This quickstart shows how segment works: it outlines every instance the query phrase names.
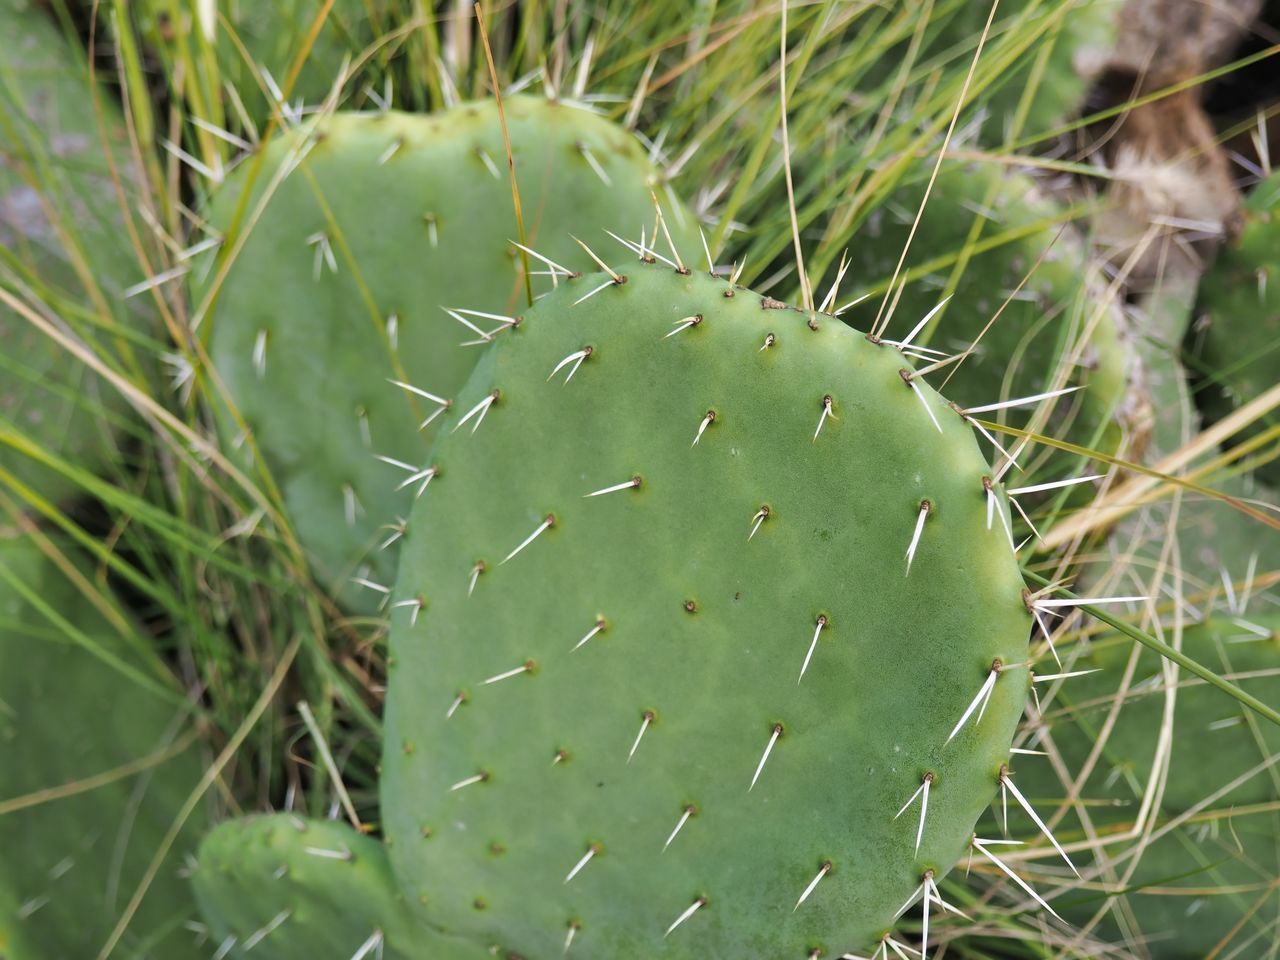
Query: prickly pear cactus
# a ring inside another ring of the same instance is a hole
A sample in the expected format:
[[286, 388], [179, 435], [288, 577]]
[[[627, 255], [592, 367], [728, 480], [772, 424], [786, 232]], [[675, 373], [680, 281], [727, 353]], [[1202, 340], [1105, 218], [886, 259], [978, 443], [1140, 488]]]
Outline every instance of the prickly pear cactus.
[[[345, 584], [354, 575], [384, 586], [394, 577], [394, 552], [372, 549], [389, 538], [432, 475], [422, 472], [433, 420], [460, 389], [490, 333], [526, 309], [519, 252], [510, 241], [517, 234], [498, 112], [493, 102], [479, 102], [428, 118], [395, 113], [336, 115], [310, 133], [275, 141], [248, 205], [253, 228], [226, 246], [236, 252], [225, 281], [218, 281], [221, 259], [196, 294], [198, 303], [220, 282], [215, 310], [204, 318], [212, 360], [273, 475], [320, 576], [360, 609], [373, 610], [386, 596]], [[606, 229], [637, 236], [643, 225], [652, 238], [655, 216], [650, 192], [658, 175], [632, 135], [570, 104], [517, 96], [505, 102], [528, 238], [545, 256], [572, 269], [593, 266], [570, 234], [598, 243]], [[223, 231], [231, 224], [245, 184], [240, 180], [220, 196], [209, 217]], [[697, 250], [696, 228], [687, 212], [666, 215], [676, 242]], [[271, 182], [279, 181], [260, 216], [253, 214]], [[550, 289], [553, 277], [535, 276], [535, 293]], [[298, 167], [280, 181], [286, 163]], [[531, 259], [534, 272], [549, 269]]]
[[[201, 760], [184, 720], [181, 694], [171, 688], [154, 656], [137, 636], [126, 639], [31, 539], [16, 539], [11, 531], [0, 544], [0, 771], [0, 911], [0, 954], [9, 960], [64, 960], [97, 956], [135, 892], [179, 809], [202, 775]], [[161, 867], [112, 956], [132, 959], [206, 957], [185, 925], [194, 920], [194, 903], [179, 870], [205, 820], [198, 809]]]
[[[1217, 260], [1202, 278], [1198, 308], [1202, 329], [1192, 334], [1190, 364], [1199, 377], [1196, 400], [1210, 423], [1220, 420], [1280, 382], [1280, 174], [1276, 174], [1254, 187], [1245, 204], [1245, 224], [1239, 235], [1222, 247]], [[1273, 457], [1257, 469], [1261, 478], [1272, 486], [1280, 486], [1280, 457], [1274, 456], [1274, 442], [1258, 452], [1271, 451]], [[1235, 436], [1238, 443], [1280, 423], [1280, 416], [1274, 411]]]
[[[1029, 396], [1067, 387], [1083, 387], [1077, 392], [1043, 402], [1048, 419], [1040, 421], [1040, 432], [1087, 447], [1124, 455], [1140, 431], [1142, 401], [1129, 390], [1136, 362], [1120, 336], [1123, 317], [1090, 264], [1086, 246], [1065, 219], [1066, 212], [1042, 194], [1030, 178], [993, 165], [945, 166], [936, 181], [897, 282], [906, 281], [885, 337], [900, 341], [946, 298], [950, 297], [910, 344], [940, 352], [925, 359], [973, 351], [959, 363], [941, 368], [931, 376], [949, 398], [965, 406]], [[874, 322], [928, 182], [926, 171], [898, 186], [861, 230], [861, 243], [850, 251], [851, 273], [876, 292], [844, 316], [857, 327], [869, 328]], [[1079, 458], [1047, 447], [1033, 447], [1018, 458], [1024, 469], [1019, 479], [1057, 480], [1083, 472]], [[1010, 410], [988, 414], [997, 421], [1009, 418]], [[1026, 412], [1011, 411], [1024, 421]]]
[[[1112, 714], [1115, 721], [1098, 760], [1078, 787], [1079, 806], [1072, 804], [1056, 835], [1062, 843], [1098, 838], [1097, 850], [1076, 855], [1085, 883], [1064, 893], [1052, 904], [1068, 919], [1082, 924], [1107, 905], [1107, 892], [1122, 892], [1103, 917], [1101, 932], [1131, 945], [1135, 956], [1178, 960], [1218, 955], [1251, 955], [1274, 940], [1280, 855], [1276, 807], [1280, 797], [1275, 764], [1280, 752], [1280, 730], [1250, 715], [1246, 708], [1147, 651], [1140, 652], [1129, 684], [1122, 683], [1133, 647], [1129, 639], [1113, 635], [1094, 639], [1090, 653], [1074, 662], [1072, 670], [1098, 669], [1099, 673], [1068, 681], [1044, 715], [1050, 736], [1072, 781], [1058, 780], [1045, 757], [1020, 757], [1015, 770], [1044, 815], [1062, 804]], [[1257, 613], [1224, 611], [1183, 631], [1182, 649], [1268, 703], [1280, 700], [1280, 619], [1262, 605]], [[1167, 777], [1154, 767], [1167, 757]], [[1081, 817], [1088, 817], [1092, 833], [1085, 834]]]
[[[110, 309], [127, 321], [128, 311], [118, 308], [124, 289], [140, 277], [126, 244], [120, 243], [120, 202], [100, 137], [105, 136], [122, 190], [133, 192], [135, 167], [130, 160], [123, 122], [107, 91], [101, 94], [97, 108], [89, 95], [86, 69], [43, 9], [24, 0], [0, 6], [0, 35], [6, 38], [0, 57], [0, 248], [0, 287], [29, 303], [28, 290], [42, 301], [36, 313], [58, 312], [61, 329], [92, 345], [105, 336], [100, 328], [78, 321], [88, 310], [100, 315]], [[74, 495], [78, 485], [57, 470], [39, 464], [22, 451], [33, 446], [64, 460], [72, 467], [100, 474], [121, 457], [113, 438], [128, 409], [118, 393], [22, 316], [0, 303], [0, 466], [52, 502]]]
[[203, 839], [192, 876], [196, 895], [215, 942], [227, 957], [269, 957], [273, 960], [304, 960], [324, 956], [381, 956], [389, 960], [410, 960], [428, 956], [451, 960], [479, 960], [492, 955], [479, 946], [419, 924], [402, 901], [383, 844], [334, 822], [306, 820], [291, 814], [251, 817], [222, 824]]
[[588, 956], [806, 956], [868, 951], [913, 896], [947, 872], [967, 848], [976, 818], [996, 794], [1027, 688], [1028, 609], [1007, 535], [987, 510], [1006, 511], [968, 424], [930, 388], [911, 378], [911, 362], [827, 316], [806, 314], [708, 276], [635, 261], [622, 274], [582, 276], [540, 302], [485, 355], [451, 413], [429, 463], [440, 472], [409, 521], [394, 612], [382, 800], [391, 857], [407, 897], [425, 917], [534, 960], [559, 956], [567, 946]]

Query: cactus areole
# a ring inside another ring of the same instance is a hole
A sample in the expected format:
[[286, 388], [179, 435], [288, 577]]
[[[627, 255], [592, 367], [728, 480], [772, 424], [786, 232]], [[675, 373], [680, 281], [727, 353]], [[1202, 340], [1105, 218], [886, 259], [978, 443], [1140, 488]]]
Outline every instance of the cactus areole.
[[431, 456], [439, 479], [418, 502], [408, 525], [396, 599], [418, 601], [394, 611], [382, 803], [393, 863], [406, 897], [429, 921], [535, 960], [572, 952], [591, 957], [803, 957], [872, 949], [924, 883], [940, 879], [966, 851], [976, 819], [996, 794], [1027, 688], [1028, 614], [1000, 493], [993, 491], [976, 438], [962, 416], [915, 376], [904, 356], [825, 315], [799, 311], [722, 280], [644, 259], [622, 273], [566, 280], [495, 341], [461, 395]]

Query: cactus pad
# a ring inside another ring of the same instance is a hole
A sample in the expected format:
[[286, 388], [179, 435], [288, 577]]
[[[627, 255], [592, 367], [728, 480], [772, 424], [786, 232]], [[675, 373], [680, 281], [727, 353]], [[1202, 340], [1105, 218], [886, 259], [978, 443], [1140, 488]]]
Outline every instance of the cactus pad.
[[[1143, 943], [1139, 955], [1179, 960], [1217, 955], [1252, 955], [1274, 940], [1280, 877], [1280, 834], [1276, 821], [1280, 732], [1222, 693], [1183, 673], [1172, 688], [1160, 657], [1143, 649], [1122, 699], [1120, 685], [1133, 644], [1126, 638], [1113, 635], [1094, 639], [1091, 652], [1076, 661], [1072, 669], [1098, 669], [1102, 672], [1068, 682], [1045, 714], [1054, 743], [1072, 777], [1080, 770], [1113, 711], [1116, 717], [1104, 750], [1077, 794], [1102, 845], [1090, 864], [1088, 852], [1078, 855], [1086, 883], [1062, 894], [1053, 905], [1070, 920], [1085, 922], [1104, 905], [1107, 891], [1121, 890], [1101, 928], [1112, 937]], [[1268, 703], [1280, 701], [1280, 620], [1273, 613], [1229, 615], [1225, 612], [1184, 631], [1181, 649]], [[1067, 787], [1050, 772], [1047, 758], [1025, 757], [1016, 765], [1024, 789], [1045, 814], [1063, 801]], [[1161, 731], [1172, 723], [1167, 779], [1152, 781], [1153, 763], [1161, 754]], [[1076, 812], [1069, 813], [1057, 833], [1062, 842], [1082, 839]], [[1155, 790], [1159, 799], [1142, 831], [1134, 834], [1147, 792]]]
[[[1083, 390], [1046, 402], [1051, 414], [1040, 432], [1114, 454], [1132, 437], [1137, 403], [1129, 392], [1132, 362], [1119, 335], [1123, 320], [1118, 303], [1109, 300], [1099, 277], [1092, 273], [1086, 247], [1070, 224], [1063, 224], [1068, 213], [1044, 196], [1031, 179], [992, 164], [944, 167], [934, 186], [898, 281], [906, 281], [886, 336], [900, 340], [947, 296], [951, 298], [913, 342], [952, 355], [973, 347], [973, 353], [956, 366], [940, 369], [932, 378], [949, 398], [965, 406], [1039, 394], [1059, 387], [1083, 386]], [[858, 235], [863, 242], [850, 251], [853, 276], [865, 278], [868, 288], [879, 291], [845, 316], [856, 326], [872, 325], [928, 183], [923, 172], [892, 192]], [[1027, 472], [1042, 480], [1060, 479], [1083, 471], [1078, 458], [1043, 447], [1019, 458]]]
[[[459, 343], [481, 339], [442, 309], [462, 306], [496, 316], [517, 315], [525, 306], [518, 252], [508, 240], [517, 236], [498, 112], [491, 101], [425, 117], [393, 113], [335, 115], [307, 135], [290, 135], [273, 142], [248, 209], [252, 211], [283, 164], [306, 152], [299, 166], [280, 182], [238, 252], [220, 289], [215, 312], [208, 317], [211, 357], [281, 489], [295, 527], [321, 578], [336, 590], [368, 558], [373, 582], [391, 583], [394, 551], [371, 551], [407, 513], [417, 490], [430, 478], [416, 475], [429, 446], [418, 426], [441, 408], [431, 400], [390, 384], [393, 379], [451, 401], [481, 352]], [[570, 235], [607, 242], [603, 229], [632, 235], [655, 222], [650, 190], [657, 176], [636, 139], [622, 129], [569, 104], [516, 96], [505, 102], [528, 238], [546, 255], [573, 270], [591, 264]], [[219, 228], [228, 229], [243, 190], [243, 177], [220, 196], [209, 216]], [[669, 218], [677, 240], [690, 249], [691, 218], [683, 211]], [[345, 598], [367, 610], [383, 597], [348, 587]], [[459, 314], [486, 331], [502, 325], [500, 319]], [[546, 276], [534, 278], [536, 292], [551, 288]], [[375, 454], [401, 463], [409, 470], [375, 459]]]
[[232, 957], [264, 957], [273, 960], [308, 960], [321, 956], [351, 957], [366, 949], [365, 955], [404, 960], [428, 956], [442, 960], [478, 960], [491, 954], [477, 946], [420, 925], [401, 901], [382, 844], [333, 821], [311, 821], [289, 814], [251, 817], [222, 824], [203, 840], [193, 878], [196, 895], [216, 942]]
[[[903, 379], [910, 363], [824, 314], [810, 315], [712, 278], [637, 261], [621, 276], [582, 276], [541, 301], [480, 362], [431, 456], [440, 476], [416, 506], [407, 530], [394, 613], [382, 801], [393, 863], [406, 894], [431, 921], [491, 939], [531, 960], [559, 956], [567, 940], [585, 956], [833, 956], [870, 947], [926, 878], [943, 875], [964, 852], [977, 817], [994, 797], [1027, 689], [1028, 615], [1017, 565], [999, 521], [989, 526], [985, 461], [966, 422], [928, 387]], [[990, 676], [990, 702], [947, 738]]]
[[[1198, 312], [1205, 325], [1202, 333], [1192, 336], [1200, 345], [1192, 364], [1202, 378], [1197, 390], [1197, 401], [1209, 422], [1216, 422], [1280, 382], [1280, 173], [1255, 186], [1245, 204], [1245, 224], [1239, 235], [1221, 249], [1217, 260], [1201, 280]], [[1270, 486], [1280, 486], [1280, 460], [1275, 442], [1262, 448], [1270, 458], [1260, 466], [1258, 473]], [[1275, 411], [1236, 435], [1235, 442], [1243, 441], [1280, 423], [1280, 414]]]
[[[179, 694], [164, 697], [163, 669], [139, 639], [125, 643], [94, 605], [30, 539], [0, 541], [0, 771], [0, 911], [0, 955], [13, 960], [95, 957], [133, 895], [176, 814], [201, 777], [202, 768], [197, 748], [184, 735]], [[161, 868], [112, 956], [128, 959], [205, 957], [184, 925], [195, 918], [188, 885], [178, 876], [188, 838], [202, 828], [198, 810]], [[103, 781], [81, 791], [63, 790], [94, 778]], [[122, 663], [128, 677], [113, 668]]]

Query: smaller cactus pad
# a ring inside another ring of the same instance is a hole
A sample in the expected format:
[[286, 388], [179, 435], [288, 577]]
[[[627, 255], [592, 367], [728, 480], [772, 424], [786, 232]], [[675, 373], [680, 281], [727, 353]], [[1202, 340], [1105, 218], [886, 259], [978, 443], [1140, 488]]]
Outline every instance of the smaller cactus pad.
[[[1133, 440], [1133, 413], [1140, 405], [1130, 394], [1133, 355], [1123, 346], [1121, 310], [1091, 267], [1087, 247], [1067, 220], [1068, 212], [1047, 198], [1030, 178], [990, 163], [946, 166], [936, 180], [897, 282], [905, 283], [885, 335], [889, 340], [902, 339], [947, 296], [951, 298], [912, 343], [954, 355], [973, 347], [972, 355], [931, 375], [948, 397], [964, 406], [1033, 395], [1063, 387], [1084, 388], [1048, 402], [1052, 413], [1040, 432], [1115, 455]], [[871, 289], [883, 291], [892, 276], [928, 183], [927, 170], [911, 175], [887, 197], [858, 235], [862, 242], [850, 251], [851, 274]], [[1057, 480], [1083, 472], [1079, 458], [1047, 447], [1034, 447], [1018, 459], [1028, 471], [1017, 476], [1022, 480]], [[844, 316], [855, 326], [870, 326], [880, 308], [884, 292], [878, 292]]]
[[381, 956], [388, 960], [481, 960], [492, 955], [481, 947], [419, 924], [403, 904], [382, 844], [336, 822], [307, 820], [291, 814], [251, 817], [221, 824], [202, 841], [193, 875], [196, 897], [215, 941], [228, 957], [264, 958], [268, 960], [312, 960], [319, 957]]
[[[481, 360], [431, 456], [439, 478], [416, 505], [407, 530], [394, 613], [382, 798], [393, 864], [409, 898], [429, 920], [493, 941], [530, 960], [560, 956], [567, 939], [586, 956], [799, 957], [868, 950], [922, 884], [946, 873], [967, 848], [976, 819], [996, 794], [1026, 690], [1029, 616], [1013, 551], [988, 506], [1004, 511], [969, 425], [930, 388], [912, 380], [909, 361], [826, 315], [805, 313], [703, 274], [633, 261], [623, 274], [582, 276], [542, 300]], [[956, 726], [981, 689], [990, 695], [984, 713]]]
[[[1196, 398], [1209, 423], [1216, 422], [1280, 382], [1280, 174], [1275, 174], [1252, 189], [1245, 206], [1245, 224], [1239, 235], [1223, 246], [1216, 261], [1202, 278], [1197, 312], [1204, 329], [1191, 333], [1191, 368], [1200, 378]], [[1280, 445], [1272, 441], [1257, 453], [1268, 458], [1258, 469], [1259, 476], [1272, 487], [1280, 486]], [[1235, 442], [1244, 441], [1280, 423], [1280, 415], [1274, 410], [1235, 436]]]

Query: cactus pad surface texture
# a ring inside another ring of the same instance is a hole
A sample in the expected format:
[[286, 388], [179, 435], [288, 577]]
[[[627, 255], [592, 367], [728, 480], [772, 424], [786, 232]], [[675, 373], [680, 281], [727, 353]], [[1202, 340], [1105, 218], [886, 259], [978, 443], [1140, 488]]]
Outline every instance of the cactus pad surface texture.
[[[1214, 264], [1201, 279], [1198, 313], [1205, 326], [1202, 333], [1191, 335], [1200, 344], [1194, 367], [1202, 377], [1197, 398], [1209, 421], [1220, 420], [1280, 382], [1280, 174], [1274, 174], [1253, 188], [1245, 204], [1245, 223], [1239, 235], [1223, 246]], [[1264, 448], [1272, 455], [1256, 472], [1270, 486], [1280, 486], [1280, 459], [1274, 455], [1275, 442]], [[1234, 437], [1236, 442], [1247, 440], [1280, 422], [1275, 410]]]
[[[1029, 612], [1003, 521], [990, 522], [987, 465], [968, 424], [929, 387], [903, 378], [910, 361], [826, 315], [802, 312], [710, 276], [632, 260], [621, 274], [577, 277], [541, 301], [480, 361], [431, 455], [440, 475], [410, 517], [399, 578], [394, 610], [382, 800], [391, 857], [406, 897], [431, 922], [487, 939], [528, 960], [561, 956], [567, 939], [583, 957], [793, 957], [869, 952], [925, 881], [943, 876], [966, 850], [977, 818], [995, 796], [1028, 687]], [[996, 666], [989, 702], [952, 732]]]
[[[355, 574], [389, 585], [394, 575], [394, 550], [374, 551], [431, 477], [420, 474], [435, 424], [420, 429], [442, 406], [392, 380], [452, 402], [482, 350], [460, 343], [485, 339], [457, 319], [489, 333], [526, 305], [503, 138], [497, 107], [489, 101], [459, 106], [441, 115], [337, 114], [306, 133], [292, 133], [273, 142], [246, 208], [246, 226], [207, 323], [212, 360], [281, 490], [298, 534], [324, 583], [336, 590]], [[543, 254], [573, 270], [595, 268], [570, 234], [599, 245], [607, 228], [630, 236], [655, 227], [651, 189], [661, 186], [644, 150], [632, 134], [572, 104], [519, 96], [504, 102], [528, 240]], [[218, 196], [209, 217], [220, 229], [230, 230], [248, 175]], [[670, 229], [687, 250], [698, 245], [692, 216], [682, 210], [668, 214]], [[347, 584], [341, 596], [357, 609], [372, 610], [385, 596]], [[220, 274], [215, 268], [195, 297], [200, 303]], [[551, 277], [533, 277], [535, 294], [551, 288]], [[234, 443], [240, 430], [223, 417]], [[458, 306], [484, 315], [444, 312]], [[532, 271], [548, 269], [532, 259]]]
[[[9, 536], [0, 542], [0, 826], [0, 955], [7, 960], [80, 960], [97, 955], [136, 890], [177, 813], [204, 772], [198, 750], [183, 733], [181, 695], [168, 691], [159, 662], [137, 637], [126, 640], [32, 539]], [[189, 886], [179, 875], [183, 856], [204, 824], [198, 809], [164, 861], [112, 956], [130, 960], [207, 957], [185, 924], [194, 920], [195, 906]]]
[[226, 945], [227, 957], [269, 957], [273, 960], [307, 960], [326, 957], [379, 956], [389, 960], [415, 960], [426, 957], [442, 960], [479, 960], [492, 955], [485, 949], [420, 925], [401, 900], [383, 845], [339, 823], [304, 819], [291, 813], [247, 818], [221, 824], [201, 844], [193, 877], [196, 896], [218, 946]]

